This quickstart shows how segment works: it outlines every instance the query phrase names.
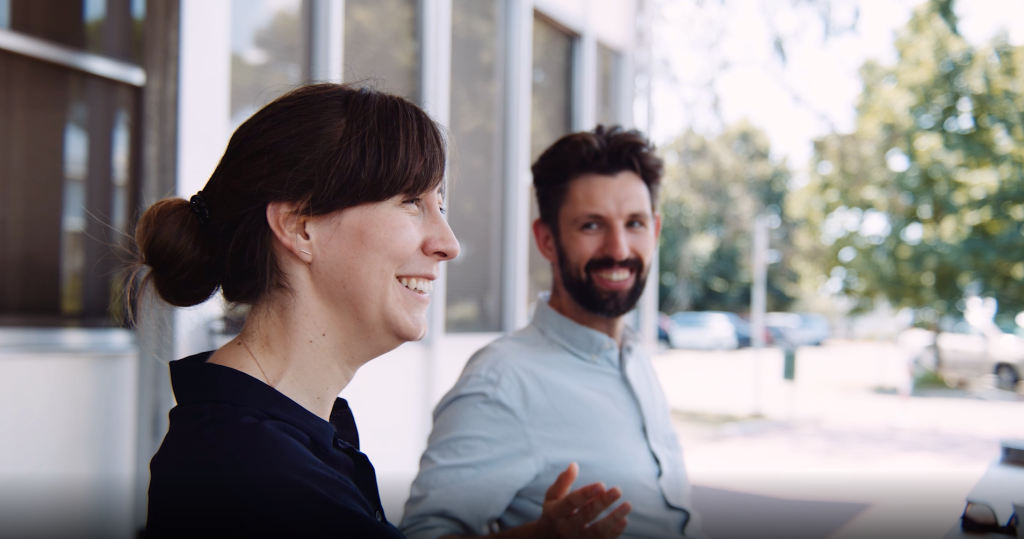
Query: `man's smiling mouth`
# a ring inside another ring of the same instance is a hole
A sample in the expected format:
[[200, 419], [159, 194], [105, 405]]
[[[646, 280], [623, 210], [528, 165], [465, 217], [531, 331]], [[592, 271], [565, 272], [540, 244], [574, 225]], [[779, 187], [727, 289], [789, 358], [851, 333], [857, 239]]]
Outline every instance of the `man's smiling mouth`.
[[627, 280], [632, 274], [632, 270], [621, 268], [599, 271], [595, 272], [598, 277], [611, 282], [617, 282]]

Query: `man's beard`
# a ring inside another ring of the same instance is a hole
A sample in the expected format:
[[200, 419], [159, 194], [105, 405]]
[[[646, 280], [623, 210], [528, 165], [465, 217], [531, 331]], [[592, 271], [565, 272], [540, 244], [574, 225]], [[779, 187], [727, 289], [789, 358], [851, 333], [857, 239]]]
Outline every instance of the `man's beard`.
[[[641, 260], [635, 257], [620, 261], [607, 257], [590, 260], [584, 267], [582, 276], [577, 276], [573, 272], [560, 241], [556, 239], [555, 244], [558, 256], [561, 280], [566, 291], [577, 303], [590, 313], [604, 317], [615, 318], [623, 316], [634, 308], [644, 290], [647, 276]], [[602, 291], [594, 284], [592, 276], [593, 272], [617, 267], [631, 270], [635, 277], [633, 287], [624, 291]]]

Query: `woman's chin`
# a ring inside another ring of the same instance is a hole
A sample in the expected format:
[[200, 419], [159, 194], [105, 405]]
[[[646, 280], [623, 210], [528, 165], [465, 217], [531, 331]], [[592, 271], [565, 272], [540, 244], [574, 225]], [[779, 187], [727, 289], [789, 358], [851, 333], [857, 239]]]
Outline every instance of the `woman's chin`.
[[403, 342], [409, 342], [420, 341], [427, 335], [428, 327], [425, 314], [424, 316], [417, 316], [401, 327], [397, 333], [398, 338]]

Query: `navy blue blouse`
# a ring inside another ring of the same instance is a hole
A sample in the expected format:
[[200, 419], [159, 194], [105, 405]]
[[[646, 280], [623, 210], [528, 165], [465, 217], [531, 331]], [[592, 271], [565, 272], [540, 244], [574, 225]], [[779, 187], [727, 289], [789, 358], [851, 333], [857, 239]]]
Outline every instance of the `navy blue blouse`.
[[380, 501], [374, 469], [366, 456], [358, 450], [358, 435], [353, 417], [345, 399], [336, 399], [329, 423], [264, 383], [235, 369], [206, 362], [213, 352], [207, 352], [170, 363], [171, 379], [177, 405], [169, 412], [170, 428], [152, 462], [146, 537], [241, 536], [304, 536], [316, 533], [326, 537], [371, 537], [402, 538], [401, 533], [386, 520]]

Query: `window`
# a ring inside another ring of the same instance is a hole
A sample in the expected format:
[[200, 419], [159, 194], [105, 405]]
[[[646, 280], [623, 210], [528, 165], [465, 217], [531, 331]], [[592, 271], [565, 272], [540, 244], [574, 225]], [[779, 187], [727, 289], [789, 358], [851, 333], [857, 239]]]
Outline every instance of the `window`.
[[418, 24], [418, 0], [345, 0], [344, 78], [346, 82], [356, 82], [365, 80], [372, 86], [401, 95], [416, 102], [420, 102], [420, 50]]
[[[137, 149], [139, 88], [0, 49], [0, 276], [0, 325], [75, 326], [118, 326], [123, 319], [120, 275], [128, 248], [127, 235], [137, 207], [138, 165]], [[0, 3], [1, 20], [15, 31], [122, 60], [139, 58], [143, 2], [67, 2], [15, 0]], [[69, 4], [82, 9], [67, 10]]]
[[308, 49], [304, 20], [306, 12], [303, 0], [233, 0], [231, 14], [231, 130], [235, 129], [258, 109], [307, 79]]
[[620, 64], [620, 55], [616, 52], [599, 43], [597, 47], [597, 60], [596, 113], [597, 123], [607, 126], [621, 124], [618, 105], [620, 97], [618, 89]]
[[[543, 17], [535, 14], [533, 29], [533, 75], [531, 107], [531, 162], [535, 161], [543, 151], [559, 138], [572, 131], [573, 86], [573, 61], [575, 41], [574, 37]], [[551, 265], [537, 250], [535, 243], [531, 242], [529, 262], [529, 302], [534, 301], [538, 293], [551, 288]], [[535, 195], [531, 190], [531, 222], [539, 215]]]
[[126, 61], [142, 63], [142, 28], [145, 15], [145, 0], [0, 0], [0, 26], [67, 46]]
[[503, 171], [504, 29], [505, 2], [501, 0], [454, 0], [452, 28], [451, 135], [451, 179], [448, 196], [449, 222], [461, 244], [461, 256], [448, 264], [446, 319], [446, 330], [452, 332], [494, 332], [502, 330], [501, 309], [503, 194]]

